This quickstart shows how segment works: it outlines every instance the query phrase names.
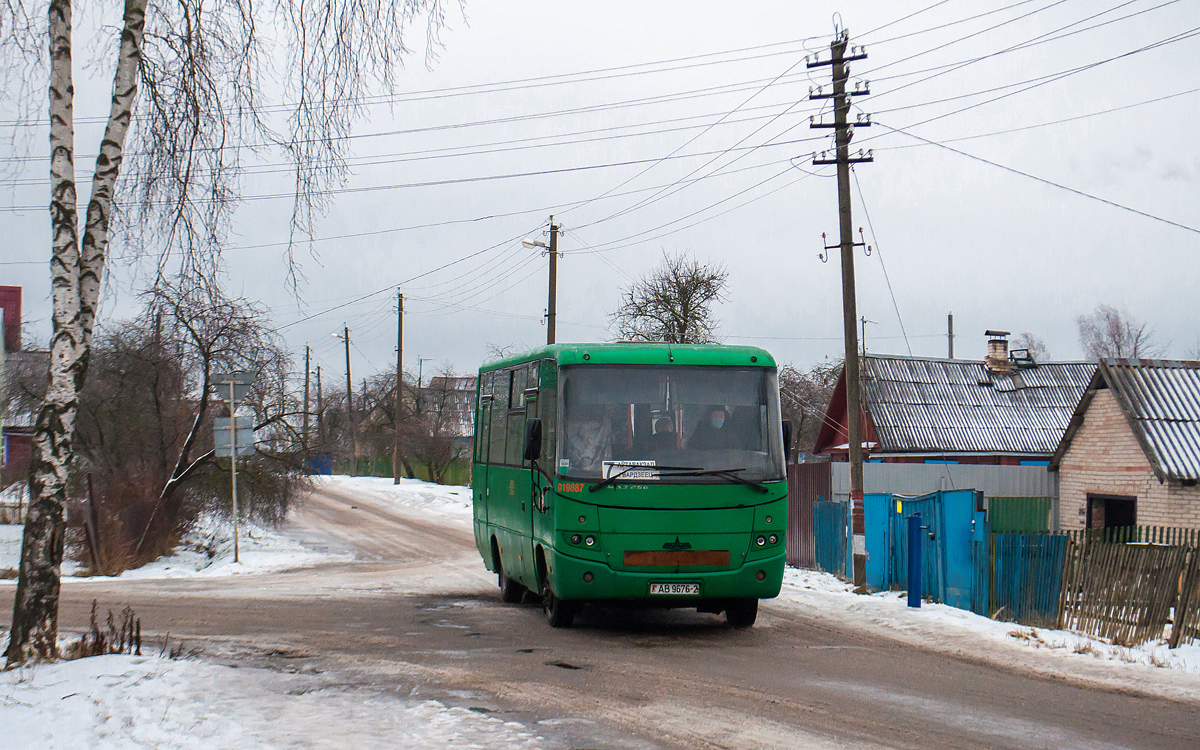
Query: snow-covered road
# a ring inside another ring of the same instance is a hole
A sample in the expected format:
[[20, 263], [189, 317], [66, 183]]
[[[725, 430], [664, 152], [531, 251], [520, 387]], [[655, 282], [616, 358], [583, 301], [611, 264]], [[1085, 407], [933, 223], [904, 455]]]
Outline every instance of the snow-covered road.
[[278, 539], [258, 538], [290, 563], [230, 568], [221, 551], [211, 560], [163, 563], [158, 573], [89, 582], [68, 580], [64, 589], [64, 624], [79, 623], [94, 596], [105, 606], [134, 605], [154, 645], [166, 630], [204, 648], [202, 660], [173, 660], [157, 657], [107, 657], [0, 675], [0, 722], [22, 728], [15, 747], [362, 747], [879, 747], [1174, 747], [1200, 745], [1200, 681], [1195, 650], [1120, 649], [1059, 632], [1020, 628], [935, 604], [909, 611], [895, 593], [857, 597], [832, 576], [789, 570], [782, 596], [763, 605], [759, 625], [750, 631], [729, 631], [717, 617], [690, 613], [586, 609], [574, 631], [551, 631], [534, 605], [502, 605], [471, 541], [470, 490], [407, 481], [398, 487], [384, 479], [335, 477], [322, 480], [317, 493]]

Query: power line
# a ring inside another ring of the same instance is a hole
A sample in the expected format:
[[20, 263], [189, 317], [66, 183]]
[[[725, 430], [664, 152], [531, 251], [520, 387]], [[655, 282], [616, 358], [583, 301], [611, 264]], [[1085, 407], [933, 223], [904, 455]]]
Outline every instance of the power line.
[[[789, 146], [821, 139], [821, 137], [808, 137], [758, 146], [686, 154], [678, 154], [662, 157], [593, 164], [559, 168], [436, 180], [418, 182], [330, 189], [325, 191], [324, 195], [355, 194], [391, 190], [421, 188], [554, 175], [657, 163], [667, 159], [685, 159], [724, 154], [730, 151], [752, 151], [766, 147]], [[291, 199], [296, 195], [292, 192], [241, 196], [240, 201], [253, 201]], [[23, 211], [44, 210], [46, 206], [36, 205], [1, 207], [0, 211], [13, 213]], [[605, 196], [600, 196], [584, 203], [591, 202]], [[200, 205], [211, 201], [198, 200]]]
[[1169, 0], [1151, 8], [1141, 10], [1120, 18], [1114, 19], [1056, 36], [1053, 35], [1077, 25], [1107, 14], [1138, 1], [1129, 0], [1107, 10], [1097, 13], [998, 51], [960, 63], [922, 79], [911, 82], [879, 94], [879, 96], [885, 96], [961, 69], [975, 63], [1015, 51], [1026, 49], [1041, 44], [1056, 41], [1147, 13], [1175, 3], [1180, 0]]
[[[734, 114], [751, 101], [786, 76], [802, 62], [802, 60], [798, 60], [748, 97], [723, 116], [716, 122], [708, 126], [704, 130], [670, 152], [633, 176], [625, 180], [589, 202], [601, 199], [642, 176], [658, 165], [667, 160], [673, 158], [682, 150], [686, 148], [709, 132], [715, 126]], [[787, 107], [789, 108], [772, 119], [771, 122], [791, 110], [793, 107]], [[625, 211], [632, 210], [639, 205], [643, 205], [648, 199], [647, 198]], [[601, 220], [602, 221], [618, 216], [624, 212], [619, 212]], [[575, 210], [583, 206], [578, 206], [568, 210]], [[726, 149], [723, 153], [728, 153], [730, 149]], [[657, 196], [657, 192], [651, 199]]]
[[[722, 60], [713, 60], [709, 58], [781, 47], [803, 46], [816, 37], [809, 37], [729, 50], [642, 63], [505, 81], [418, 90], [393, 94], [341, 99], [337, 102], [364, 106], [444, 99], [457, 96], [498, 93], [556, 85], [564, 85], [667, 72], [795, 54], [795, 50], [789, 49]], [[0, 121], [0, 127], [40, 127], [46, 123], [24, 120]], [[290, 111], [296, 103], [283, 103], [262, 108], [261, 112]], [[76, 118], [76, 124], [103, 124], [107, 117]], [[633, 70], [637, 68], [684, 63], [688, 61], [704, 61], [651, 70]], [[314, 100], [308, 104], [318, 108], [330, 105], [329, 100]]]
[[278, 326], [277, 330], [281, 331], [303, 322], [322, 316], [386, 292], [391, 292], [398, 286], [403, 286], [422, 278], [454, 266], [521, 239], [531, 233], [527, 231], [509, 239], [449, 262], [430, 270], [404, 280], [398, 283], [391, 283], [382, 288], [357, 297], [352, 300], [300, 318], [294, 321]]
[[850, 171], [854, 181], [869, 229], [872, 234], [872, 238], [875, 244], [875, 252], [879, 260], [885, 280], [909, 355], [913, 355], [893, 288], [884, 262], [878, 241], [861, 188], [860, 182], [855, 169], [852, 165]]
[[[1130, 109], [1200, 92], [1200, 88], [1193, 88], [1188, 90], [1130, 104], [1110, 108], [1089, 113], [1031, 125], [1017, 127], [977, 134], [943, 139], [941, 143], [950, 143], [990, 137], [1063, 124]], [[876, 147], [877, 151], [897, 150], [923, 146], [927, 144], [918, 143], [904, 145]]]
[[[1117, 55], [1031, 80], [1037, 81], [1015, 91], [1009, 92], [982, 102], [979, 102], [905, 126], [913, 128], [933, 122], [1013, 96], [1023, 93], [1029, 90], [1053, 83], [1073, 75], [1093, 69], [1102, 65], [1138, 54], [1189, 39], [1200, 35], [1200, 26], [1188, 30]], [[864, 142], [875, 140], [882, 136], [869, 136]]]
[[960, 155], [1036, 181], [1129, 212], [1200, 235], [1200, 229], [1193, 227], [1142, 211], [1050, 180], [977, 156], [915, 134], [903, 129], [876, 122], [883, 127]]

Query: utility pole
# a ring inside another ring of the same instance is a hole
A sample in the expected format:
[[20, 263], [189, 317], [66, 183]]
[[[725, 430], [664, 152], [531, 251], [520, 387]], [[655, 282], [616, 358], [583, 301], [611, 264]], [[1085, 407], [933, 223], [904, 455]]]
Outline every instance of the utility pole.
[[953, 359], [954, 357], [954, 346], [953, 317], [953, 313], [948, 313], [948, 358]]
[[554, 344], [556, 340], [556, 297], [557, 275], [557, 243], [559, 226], [554, 223], [552, 214], [550, 220], [549, 265], [549, 280], [547, 318], [547, 345]]
[[878, 322], [869, 320], [862, 316], [860, 320], [862, 326], [861, 343], [861, 356], [865, 358], [867, 352], [866, 335], [866, 324], [875, 324]]
[[325, 442], [323, 428], [323, 404], [321, 372], [321, 367], [318, 363], [316, 370], [317, 406], [317, 424], [318, 442], [323, 452]]
[[309, 417], [310, 395], [310, 346], [306, 343], [305, 352], [305, 374], [304, 397], [302, 424], [302, 448], [305, 459], [307, 463], [309, 450]]
[[397, 380], [394, 398], [394, 421], [393, 472], [394, 484], [401, 484], [401, 423], [403, 403], [403, 328], [404, 298], [398, 287], [398, 319], [396, 364]]
[[426, 361], [431, 361], [433, 358], [425, 358], [418, 356], [419, 364], [419, 368], [418, 389], [421, 389], [423, 386], [423, 363]]
[[[346, 369], [346, 396], [347, 418], [352, 444], [352, 465], [356, 466], [357, 456], [357, 439], [353, 408], [352, 388], [350, 354], [350, 339], [347, 324], [344, 324], [344, 335], [332, 334], [336, 338], [340, 338], [344, 341]], [[352, 474], [356, 472], [352, 469]]]
[[827, 60], [814, 59], [807, 63], [808, 69], [831, 65], [833, 82], [832, 93], [824, 93], [820, 87], [809, 95], [811, 99], [833, 99], [834, 123], [812, 122], [812, 128], [833, 128], [835, 132], [835, 156], [829, 159], [824, 152], [819, 158], [814, 154], [813, 165], [835, 164], [837, 168], [840, 248], [842, 276], [845, 349], [844, 379], [846, 384], [848, 445], [850, 476], [851, 529], [853, 546], [853, 581], [858, 591], [865, 592], [865, 531], [863, 517], [863, 479], [861, 383], [857, 335], [857, 321], [854, 267], [854, 249], [857, 244], [853, 238], [850, 183], [850, 164], [874, 161], [870, 152], [851, 158], [849, 148], [855, 127], [869, 127], [870, 120], [861, 116], [853, 123], [848, 122], [851, 96], [870, 94], [866, 85], [857, 85], [853, 91], [847, 92], [846, 85], [849, 74], [848, 62], [865, 59], [867, 55], [861, 47], [851, 49], [847, 56], [849, 32], [843, 28], [830, 45], [831, 57]]

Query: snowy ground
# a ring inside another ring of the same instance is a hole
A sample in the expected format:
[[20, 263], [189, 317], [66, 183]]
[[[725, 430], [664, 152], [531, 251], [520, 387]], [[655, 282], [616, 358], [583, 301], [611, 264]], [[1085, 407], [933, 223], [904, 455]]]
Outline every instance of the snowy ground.
[[335, 490], [346, 490], [368, 498], [397, 504], [410, 511], [448, 523], [452, 523], [469, 527], [472, 519], [472, 490], [468, 487], [449, 485], [440, 485], [416, 479], [402, 479], [400, 485], [395, 485], [393, 478], [365, 477], [356, 477], [341, 475], [313, 477], [318, 486], [323, 485]]
[[[226, 521], [214, 518], [204, 518], [185, 538], [173, 554], [136, 569], [124, 571], [114, 578], [127, 579], [206, 577], [253, 574], [305, 567], [344, 557], [311, 550], [300, 543], [275, 530], [248, 523], [242, 523], [239, 547], [239, 563], [233, 560], [232, 526]], [[0, 525], [0, 570], [17, 568], [23, 530], [22, 526]], [[74, 577], [79, 567], [70, 561], [64, 561], [63, 574], [71, 581], [111, 581], [114, 577]]]
[[[276, 530], [244, 522], [241, 526], [239, 563], [233, 561], [232, 529], [228, 521], [210, 517], [202, 520], [187, 536], [175, 553], [140, 568], [123, 572], [118, 577], [124, 579], [207, 577], [251, 574], [301, 568], [350, 557], [310, 549], [299, 542]], [[313, 478], [316, 483], [334, 489], [348, 490], [372, 499], [397, 504], [412, 512], [449, 524], [471, 526], [471, 489], [466, 487], [438, 485], [414, 479], [404, 479], [398, 487], [391, 478], [329, 476]], [[18, 568], [23, 527], [18, 525], [0, 525], [0, 572]], [[79, 567], [69, 561], [64, 563], [64, 576], [73, 576]], [[110, 580], [112, 578], [96, 577], [82, 580]]]
[[921, 608], [908, 608], [905, 592], [880, 592], [865, 596], [854, 594], [850, 585], [827, 573], [788, 568], [779, 601], [786, 608], [827, 617], [892, 638], [932, 649], [1060, 676], [1094, 681], [1192, 700], [1200, 700], [1200, 644], [1195, 643], [1170, 650], [1162, 640], [1127, 649], [1066, 631], [1030, 627], [998, 621], [945, 605], [923, 602]]
[[407, 696], [399, 697], [348, 688], [318, 674], [283, 674], [269, 670], [221, 666], [193, 660], [173, 660], [156, 656], [105, 656], [0, 673], [0, 726], [5, 727], [6, 750], [112, 748], [191, 748], [398, 747], [421, 748], [541, 748], [547, 743], [520, 723], [506, 722], [477, 711]]

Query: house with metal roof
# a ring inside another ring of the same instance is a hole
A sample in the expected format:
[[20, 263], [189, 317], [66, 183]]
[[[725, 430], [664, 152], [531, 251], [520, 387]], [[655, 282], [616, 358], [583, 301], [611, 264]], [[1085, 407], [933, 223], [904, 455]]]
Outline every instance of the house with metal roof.
[[[886, 462], [1021, 465], [1044, 465], [1054, 453], [1097, 365], [1085, 362], [1035, 362], [1025, 350], [1008, 351], [1007, 331], [989, 331], [988, 355], [985, 361], [868, 354], [861, 358], [861, 385], [865, 460]], [[846, 461], [848, 452], [845, 379], [844, 371], [838, 382], [813, 450], [828, 455], [835, 461]]]
[[1060, 474], [1060, 522], [1063, 528], [1098, 528], [1133, 525], [1157, 525], [1200, 529], [1200, 362], [1126, 359], [1102, 359], [1087, 387], [1052, 458], [1050, 468]]

